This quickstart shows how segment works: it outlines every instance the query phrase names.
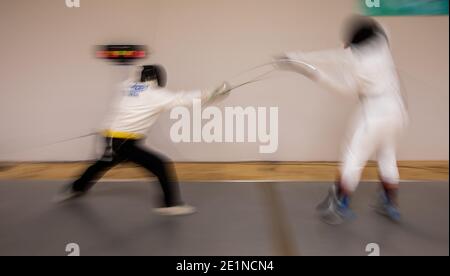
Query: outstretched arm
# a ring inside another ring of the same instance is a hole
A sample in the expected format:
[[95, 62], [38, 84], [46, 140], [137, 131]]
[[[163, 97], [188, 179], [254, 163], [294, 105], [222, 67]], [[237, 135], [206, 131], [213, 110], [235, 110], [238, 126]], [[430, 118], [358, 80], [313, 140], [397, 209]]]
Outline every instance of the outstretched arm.
[[172, 94], [170, 96], [171, 98], [169, 102], [166, 106], [166, 109], [171, 109], [177, 106], [187, 106], [192, 105], [192, 103], [196, 98], [206, 103], [215, 100], [228, 94], [230, 88], [228, 84], [226, 82], [216, 89], [191, 91], [169, 92], [167, 92]]
[[345, 95], [357, 94], [357, 87], [352, 68], [351, 63], [348, 59], [345, 52], [334, 50], [329, 51], [323, 51], [307, 53], [301, 52], [292, 52], [284, 54], [282, 57], [277, 59], [280, 68], [301, 74], [312, 80], [325, 89]]
[[328, 74], [325, 72], [319, 70], [315, 77], [314, 81], [320, 86], [327, 90], [331, 91], [336, 92], [343, 95], [353, 95], [357, 93], [357, 89], [355, 84], [353, 80], [351, 78], [347, 79], [346, 80], [345, 76], [343, 80], [339, 80], [335, 78], [330, 74]]

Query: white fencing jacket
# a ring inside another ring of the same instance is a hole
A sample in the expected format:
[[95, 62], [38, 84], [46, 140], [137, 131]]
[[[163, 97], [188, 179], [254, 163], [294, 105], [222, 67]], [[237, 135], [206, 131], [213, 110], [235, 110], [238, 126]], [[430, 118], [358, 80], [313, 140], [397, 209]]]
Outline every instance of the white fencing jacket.
[[203, 101], [209, 101], [214, 93], [213, 91], [185, 91], [175, 92], [165, 88], [160, 88], [153, 82], [142, 83], [138, 82], [134, 82], [129, 80], [122, 85], [122, 93], [121, 97], [114, 106], [114, 108], [106, 122], [106, 128], [103, 132], [104, 136], [112, 138], [131, 139], [142, 139], [161, 114], [177, 106], [185, 106], [192, 105], [194, 99], [200, 99]]
[[318, 71], [310, 72], [318, 84], [328, 90], [335, 91], [345, 95], [357, 95], [361, 101], [361, 111], [366, 120], [396, 120], [404, 126], [408, 121], [407, 110], [401, 92], [401, 87], [399, 79], [388, 42], [384, 38], [380, 38], [361, 48], [353, 48], [305, 53], [301, 52], [294, 52], [286, 54], [289, 59], [305, 62], [316, 67]]

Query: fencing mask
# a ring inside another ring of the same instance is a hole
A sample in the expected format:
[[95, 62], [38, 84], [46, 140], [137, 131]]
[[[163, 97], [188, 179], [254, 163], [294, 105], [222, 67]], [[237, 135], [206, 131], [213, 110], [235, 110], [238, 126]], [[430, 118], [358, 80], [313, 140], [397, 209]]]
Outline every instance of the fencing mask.
[[388, 41], [387, 36], [381, 25], [371, 18], [363, 16], [352, 16], [347, 22], [344, 32], [344, 39], [345, 47], [362, 47], [377, 39], [381, 37]]
[[167, 84], [167, 74], [165, 68], [160, 65], [147, 65], [142, 67], [143, 68], [141, 74], [141, 82], [145, 82], [157, 80], [159, 88], [160, 87], [165, 87]]

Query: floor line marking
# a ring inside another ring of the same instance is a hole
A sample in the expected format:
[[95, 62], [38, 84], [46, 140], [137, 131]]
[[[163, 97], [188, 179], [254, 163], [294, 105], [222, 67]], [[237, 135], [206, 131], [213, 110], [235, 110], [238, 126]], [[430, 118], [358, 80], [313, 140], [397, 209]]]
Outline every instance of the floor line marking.
[[299, 256], [301, 255], [299, 250], [295, 248], [295, 240], [290, 230], [289, 224], [285, 216], [283, 205], [281, 200], [280, 195], [277, 191], [274, 183], [262, 183], [260, 186], [264, 195], [264, 196], [268, 203], [268, 209], [271, 226], [274, 247], [279, 256]]

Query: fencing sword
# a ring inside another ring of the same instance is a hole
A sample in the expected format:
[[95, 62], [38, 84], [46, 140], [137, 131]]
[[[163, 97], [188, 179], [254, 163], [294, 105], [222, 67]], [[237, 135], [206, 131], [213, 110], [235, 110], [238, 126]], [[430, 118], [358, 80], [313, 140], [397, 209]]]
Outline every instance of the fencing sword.
[[234, 90], [242, 87], [248, 85], [269, 79], [271, 77], [266, 77], [276, 71], [281, 70], [276, 64], [283, 63], [288, 63], [301, 65], [305, 67], [312, 72], [316, 72], [319, 70], [312, 65], [302, 61], [289, 59], [287, 58], [283, 58], [252, 67], [232, 77], [231, 79], [236, 78], [248, 73], [268, 66], [272, 66], [272, 70], [259, 75], [252, 79], [230, 87], [230, 88], [223, 92], [224, 94], [229, 93]]

